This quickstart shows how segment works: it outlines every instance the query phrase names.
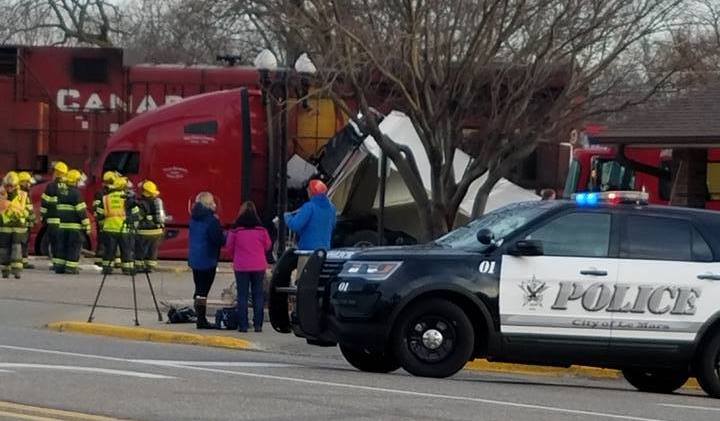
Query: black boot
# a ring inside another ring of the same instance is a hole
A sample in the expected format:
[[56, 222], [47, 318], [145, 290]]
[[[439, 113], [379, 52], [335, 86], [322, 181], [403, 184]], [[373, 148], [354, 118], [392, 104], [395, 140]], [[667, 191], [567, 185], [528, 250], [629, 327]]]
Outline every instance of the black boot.
[[207, 302], [207, 298], [201, 298], [199, 297], [195, 299], [194, 306], [197, 317], [196, 328], [199, 329], [214, 329], [214, 326], [210, 324], [206, 318]]

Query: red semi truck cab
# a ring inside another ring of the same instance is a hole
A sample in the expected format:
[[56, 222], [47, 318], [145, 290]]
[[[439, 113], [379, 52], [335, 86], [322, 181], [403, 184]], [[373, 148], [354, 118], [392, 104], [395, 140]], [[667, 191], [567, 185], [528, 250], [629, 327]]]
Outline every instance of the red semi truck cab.
[[235, 218], [243, 200], [253, 200], [262, 213], [265, 209], [268, 180], [268, 140], [266, 130], [266, 119], [260, 91], [242, 88], [194, 96], [174, 105], [162, 107], [154, 112], [141, 115], [124, 124], [111, 136], [98, 164], [92, 171], [88, 186], [84, 191], [89, 204], [94, 193], [101, 188], [103, 171], [115, 170], [129, 177], [134, 184], [146, 179], [154, 181], [160, 189], [168, 219], [165, 239], [160, 254], [165, 258], [185, 258], [187, 254], [188, 230], [190, 219], [190, 208], [198, 192], [209, 191], [216, 197], [219, 219], [223, 225], [230, 225]]

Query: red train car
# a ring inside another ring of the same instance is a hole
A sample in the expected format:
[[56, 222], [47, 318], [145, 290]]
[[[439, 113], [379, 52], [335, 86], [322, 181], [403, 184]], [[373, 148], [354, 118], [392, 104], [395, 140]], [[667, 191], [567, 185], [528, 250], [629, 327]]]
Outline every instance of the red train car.
[[24, 169], [46, 174], [49, 163], [56, 159], [66, 160], [73, 167], [88, 168], [104, 150], [107, 138], [123, 123], [140, 113], [196, 94], [243, 86], [256, 87], [260, 81], [257, 69], [249, 67], [162, 65], [142, 65], [124, 66], [122, 49], [2, 46], [0, 50], [0, 155], [0, 171], [11, 169]]

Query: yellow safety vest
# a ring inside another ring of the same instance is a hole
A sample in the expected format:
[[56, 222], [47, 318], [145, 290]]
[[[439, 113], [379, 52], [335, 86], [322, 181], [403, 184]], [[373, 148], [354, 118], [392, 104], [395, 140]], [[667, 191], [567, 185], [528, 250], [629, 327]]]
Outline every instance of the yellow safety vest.
[[27, 193], [21, 190], [20, 189], [12, 200], [4, 199], [8, 201], [2, 214], [2, 219], [3, 225], [21, 226], [26, 227], [27, 209]]
[[102, 225], [104, 232], [124, 232], [128, 231], [125, 225], [126, 215], [126, 210], [125, 199], [121, 192], [113, 192], [103, 197], [103, 208], [105, 216]]

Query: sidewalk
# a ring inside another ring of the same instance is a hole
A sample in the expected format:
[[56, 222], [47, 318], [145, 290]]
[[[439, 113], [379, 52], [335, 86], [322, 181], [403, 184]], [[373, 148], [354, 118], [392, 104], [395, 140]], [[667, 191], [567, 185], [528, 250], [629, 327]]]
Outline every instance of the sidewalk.
[[[272, 329], [267, 318], [262, 333], [242, 333], [226, 330], [196, 330], [194, 324], [169, 324], [158, 321], [145, 276], [136, 276], [140, 327], [134, 327], [132, 305], [132, 285], [129, 277], [118, 274], [108, 278], [100, 299], [93, 323], [88, 324], [87, 319], [102, 276], [89, 262], [84, 262], [81, 275], [56, 275], [48, 270], [46, 261], [35, 259], [36, 269], [25, 271], [21, 280], [0, 279], [0, 321], [4, 324], [27, 327], [48, 328], [57, 331], [156, 342], [187, 344], [320, 357], [324, 358], [343, 359], [337, 348], [325, 348], [307, 345], [305, 341], [290, 334], [279, 334]], [[164, 262], [160, 266], [162, 270], [150, 275], [161, 307], [163, 320], [167, 319], [168, 303], [191, 304], [193, 289], [192, 275], [184, 270], [185, 262]], [[597, 379], [621, 379], [619, 371], [574, 366], [569, 369], [488, 362], [484, 360], [476, 360], [469, 363], [465, 368], [487, 372], [560, 377], [567, 376], [579, 376]], [[234, 277], [228, 265], [218, 273], [209, 298], [216, 308], [231, 305], [222, 296], [223, 289], [234, 285]], [[214, 320], [215, 309], [210, 307], [207, 318]], [[698, 388], [696, 381], [692, 379], [685, 387]]]

